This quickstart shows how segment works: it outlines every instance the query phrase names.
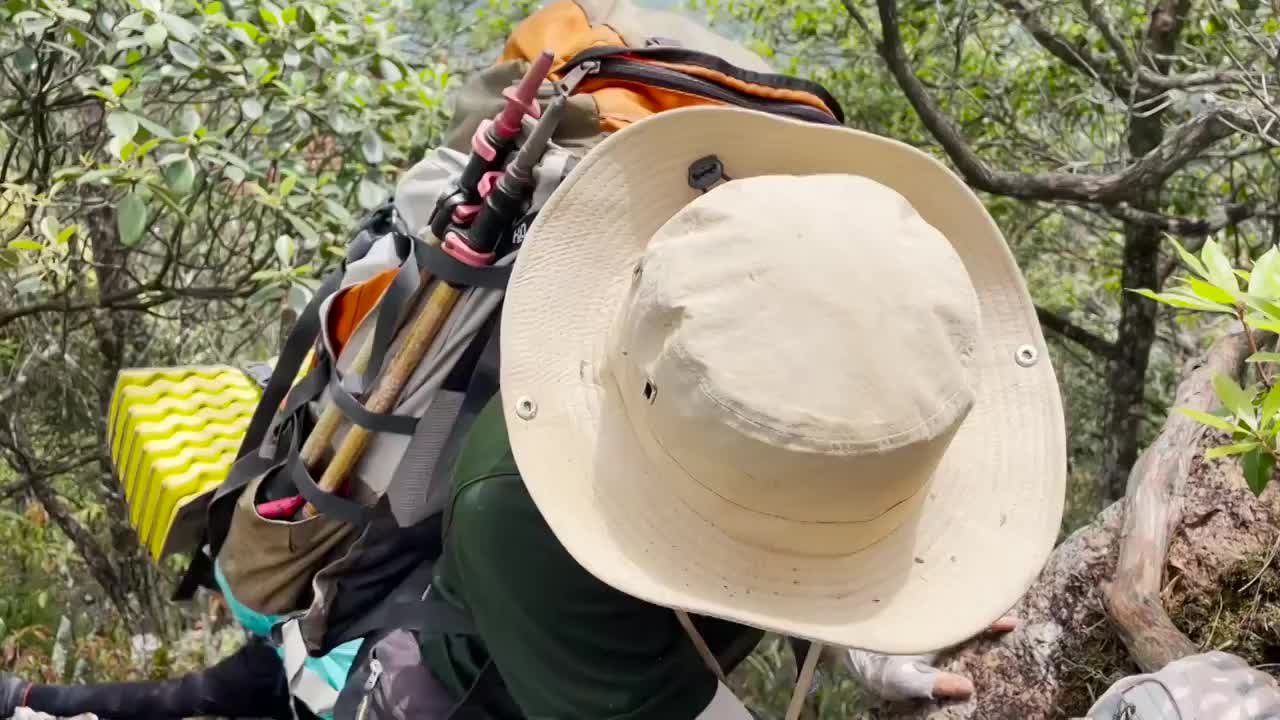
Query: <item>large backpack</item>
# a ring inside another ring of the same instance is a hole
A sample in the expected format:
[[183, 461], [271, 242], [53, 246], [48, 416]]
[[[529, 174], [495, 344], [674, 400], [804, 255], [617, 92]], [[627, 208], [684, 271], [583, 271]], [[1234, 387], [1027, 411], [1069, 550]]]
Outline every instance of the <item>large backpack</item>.
[[[498, 335], [504, 287], [524, 234], [547, 198], [583, 154], [610, 133], [664, 110], [695, 105], [728, 104], [820, 123], [842, 124], [842, 110], [826, 90], [811, 82], [772, 73], [761, 58], [678, 15], [639, 9], [622, 0], [554, 0], [517, 25], [494, 66], [472, 76], [457, 95], [453, 119], [442, 143], [403, 176], [393, 199], [356, 227], [341, 266], [327, 276], [288, 336], [227, 478], [208, 498], [199, 545], [177, 595], [189, 598], [200, 585], [215, 587], [214, 566], [241, 604], [280, 618], [273, 631], [298, 699], [314, 713], [337, 717], [460, 717], [469, 711], [431, 694], [429, 677], [414, 656], [419, 633], [470, 633], [469, 620], [428, 594], [434, 565], [446, 541], [442, 523], [452, 461], [474, 415], [498, 390]], [[516, 83], [545, 48], [556, 58], [539, 96], [545, 105], [560, 82], [574, 87], [553, 141], [536, 168], [536, 188], [498, 247], [496, 263], [478, 269], [444, 253], [429, 227], [442, 200], [454, 192], [477, 133], [504, 105], [503, 91]], [[405, 339], [399, 328], [441, 281], [465, 290], [389, 413], [371, 414], [361, 404]], [[300, 454], [322, 408], [332, 401], [343, 412], [340, 428], [328, 450], [332, 454], [353, 422], [374, 431], [371, 443], [340, 494], [322, 492]], [[344, 688], [339, 692], [303, 678], [304, 656], [317, 657], [356, 640], [364, 640]], [[298, 494], [320, 511], [315, 517], [292, 522], [263, 516], [263, 502], [287, 503]], [[351, 371], [366, 344], [371, 350], [366, 371]], [[408, 675], [394, 683], [394, 671]]]

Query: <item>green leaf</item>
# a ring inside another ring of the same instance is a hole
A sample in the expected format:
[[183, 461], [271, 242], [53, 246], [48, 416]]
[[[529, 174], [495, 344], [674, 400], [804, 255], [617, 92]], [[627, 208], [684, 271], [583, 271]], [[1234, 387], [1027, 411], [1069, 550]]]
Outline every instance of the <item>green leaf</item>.
[[1256, 260], [1251, 271], [1248, 293], [1263, 299], [1274, 300], [1280, 297], [1280, 252], [1273, 246]]
[[147, 208], [145, 202], [135, 193], [131, 193], [120, 202], [117, 211], [117, 224], [121, 242], [126, 246], [133, 246], [140, 240], [146, 227], [147, 217]]
[[1185, 407], [1178, 407], [1177, 411], [1182, 413], [1192, 418], [1205, 425], [1227, 432], [1234, 433], [1237, 429], [1236, 425], [1226, 419], [1216, 415], [1191, 408]]
[[241, 108], [245, 116], [251, 120], [255, 120], [259, 118], [263, 115], [264, 109], [262, 103], [255, 98], [246, 98], [241, 103]]
[[153, 49], [159, 49], [163, 47], [168, 37], [168, 31], [163, 25], [158, 23], [150, 26], [144, 33], [144, 39], [149, 46]]
[[1204, 454], [1205, 459], [1214, 459], [1234, 455], [1242, 454], [1259, 448], [1260, 444], [1255, 441], [1216, 447], [1208, 449]]
[[167, 165], [164, 170], [166, 181], [175, 195], [183, 196], [189, 193], [194, 185], [195, 175], [194, 165], [189, 157], [184, 156], [179, 160]]
[[398, 66], [393, 62], [386, 58], [379, 59], [379, 67], [383, 81], [394, 83], [400, 81], [403, 76]]
[[77, 8], [68, 8], [55, 9], [55, 13], [65, 20], [82, 23], [91, 23], [92, 17], [89, 13]]
[[275, 245], [275, 249], [277, 257], [280, 263], [287, 267], [291, 265], [296, 249], [296, 245], [291, 237], [286, 235], [282, 235], [277, 238]]
[[1247, 362], [1257, 363], [1260, 362], [1280, 362], [1280, 353], [1264, 351], [1260, 351], [1248, 357]]
[[288, 6], [283, 9], [280, 14], [282, 21], [286, 24], [292, 23], [297, 19], [298, 11], [296, 7]]
[[1244, 296], [1245, 303], [1250, 307], [1268, 316], [1272, 319], [1280, 320], [1280, 304], [1251, 294], [1246, 293]]
[[79, 229], [79, 225], [73, 224], [63, 229], [58, 234], [56, 240], [59, 243], [66, 243]]
[[122, 96], [127, 89], [131, 86], [132, 82], [131, 78], [126, 77], [122, 77], [111, 84], [111, 90], [117, 97]]
[[259, 15], [266, 25], [271, 26], [280, 26], [280, 20], [276, 12], [273, 12], [273, 7], [269, 7], [269, 3], [264, 3], [264, 5], [259, 7]]
[[1274, 35], [1280, 31], [1280, 20], [1272, 16], [1265, 21], [1262, 27], [1264, 33]]
[[107, 126], [113, 136], [125, 141], [133, 139], [137, 132], [139, 127], [138, 118], [130, 113], [119, 111], [112, 111], [107, 118]]
[[135, 118], [140, 125], [156, 138], [169, 139], [173, 137], [169, 129], [141, 115], [136, 115]]
[[9, 248], [20, 250], [31, 250], [38, 251], [44, 248], [42, 244], [30, 239], [24, 238], [13, 240], [8, 243]]
[[1138, 289], [1130, 291], [1161, 303], [1181, 308], [1210, 312], [1235, 314], [1235, 308], [1218, 303], [1213, 303], [1194, 296], [1176, 292], [1162, 293], [1155, 293], [1146, 289]]
[[290, 173], [285, 176], [280, 185], [279, 194], [283, 197], [288, 196], [297, 183], [297, 176]]
[[1269, 451], [1264, 448], [1257, 448], [1242, 457], [1242, 470], [1248, 486], [1255, 496], [1261, 496], [1272, 476], [1275, 465], [1275, 456]]
[[386, 199], [387, 191], [377, 183], [367, 178], [363, 178], [360, 183], [358, 190], [358, 200], [362, 208], [367, 210], [371, 210], [381, 205]]
[[188, 46], [177, 42], [172, 41], [167, 44], [170, 55], [179, 63], [189, 68], [194, 69], [198, 68], [201, 64], [201, 60], [198, 54]]
[[45, 216], [41, 222], [41, 230], [47, 240], [51, 242], [55, 242], [62, 229], [61, 223], [54, 216]]
[[146, 26], [146, 14], [142, 12], [135, 12], [122, 18], [117, 25], [117, 29], [124, 30], [128, 30], [136, 32], [145, 30]]
[[223, 10], [223, 4], [216, 0], [207, 4], [204, 9], [204, 13], [207, 15], [215, 15]]
[[228, 27], [241, 32], [248, 38], [250, 42], [256, 41], [260, 34], [260, 32], [257, 27], [250, 23], [238, 21], [227, 22]]
[[28, 74], [34, 71], [38, 65], [38, 58], [34, 49], [24, 44], [15, 54], [13, 58], [14, 65], [17, 70], [24, 74]]
[[1280, 320], [1270, 320], [1260, 317], [1251, 315], [1246, 318], [1246, 324], [1252, 328], [1264, 331], [1280, 333]]
[[297, 314], [301, 314], [305, 309], [311, 298], [312, 294], [305, 286], [296, 283], [290, 285], [288, 293], [288, 303], [291, 310]]
[[25, 278], [14, 285], [14, 290], [19, 294], [32, 294], [39, 291], [43, 285], [43, 279], [38, 275]]
[[384, 154], [384, 150], [382, 140], [374, 130], [369, 130], [364, 133], [361, 146], [363, 155], [368, 163], [373, 164], [379, 163], [383, 160]]
[[189, 135], [193, 134], [202, 126], [202, 119], [199, 113], [193, 108], [189, 106], [182, 111], [179, 127], [182, 133]]
[[262, 58], [252, 58], [244, 62], [244, 66], [246, 70], [254, 79], [261, 79], [270, 67], [269, 62]]
[[1201, 252], [1201, 257], [1205, 264], [1208, 274], [1208, 280], [1223, 290], [1234, 292], [1239, 290], [1238, 279], [1233, 271], [1231, 263], [1218, 243], [1212, 239], [1207, 239]]
[[1280, 411], [1280, 383], [1272, 386], [1264, 398], [1261, 408], [1261, 419], [1265, 423], [1275, 419]]
[[1200, 297], [1211, 302], [1225, 304], [1229, 305], [1235, 303], [1236, 299], [1231, 293], [1213, 284], [1193, 278], [1188, 278], [1187, 282], [1192, 291]]
[[184, 43], [190, 43], [199, 33], [198, 28], [193, 24], [180, 16], [169, 13], [161, 13], [160, 16], [162, 22], [172, 36]]
[[289, 222], [308, 243], [313, 245], [319, 242], [320, 238], [318, 233], [313, 226], [301, 217], [291, 212], [285, 211], [284, 216]]
[[1253, 409], [1251, 394], [1242, 388], [1229, 376], [1215, 372], [1212, 379], [1215, 390], [1224, 407], [1252, 428], [1256, 428], [1256, 420]]

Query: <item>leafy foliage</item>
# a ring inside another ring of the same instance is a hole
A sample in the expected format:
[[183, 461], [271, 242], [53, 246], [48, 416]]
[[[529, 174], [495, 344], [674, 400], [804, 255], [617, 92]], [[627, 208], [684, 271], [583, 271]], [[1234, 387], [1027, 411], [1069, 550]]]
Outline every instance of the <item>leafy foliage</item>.
[[1173, 240], [1186, 273], [1178, 278], [1176, 286], [1161, 294], [1142, 288], [1135, 292], [1164, 304], [1203, 313], [1229, 315], [1239, 320], [1249, 337], [1252, 353], [1248, 360], [1254, 367], [1257, 380], [1242, 387], [1230, 377], [1216, 373], [1212, 382], [1222, 409], [1217, 413], [1207, 413], [1184, 407], [1179, 410], [1205, 425], [1229, 434], [1233, 442], [1207, 450], [1206, 458], [1240, 455], [1245, 478], [1254, 495], [1260, 495], [1273, 478], [1278, 456], [1277, 437], [1280, 433], [1280, 383], [1276, 383], [1275, 369], [1280, 360], [1280, 352], [1257, 349], [1259, 334], [1269, 337], [1280, 331], [1280, 250], [1273, 246], [1260, 256], [1249, 270], [1236, 269], [1219, 244], [1213, 239], [1206, 241], [1198, 258]]

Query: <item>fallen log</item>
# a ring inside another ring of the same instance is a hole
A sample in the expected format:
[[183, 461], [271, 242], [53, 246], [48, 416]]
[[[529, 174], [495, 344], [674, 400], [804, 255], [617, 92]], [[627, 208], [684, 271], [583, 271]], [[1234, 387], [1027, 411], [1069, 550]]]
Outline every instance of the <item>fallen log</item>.
[[[1060, 543], [1035, 584], [1011, 613], [1022, 619], [1019, 629], [1000, 638], [980, 638], [942, 657], [937, 666], [972, 678], [977, 692], [968, 702], [946, 704], [884, 704], [870, 717], [924, 720], [1054, 720], [1083, 716], [1093, 701], [1121, 676], [1159, 667], [1172, 658], [1211, 648], [1236, 653], [1256, 664], [1280, 662], [1280, 571], [1273, 566], [1280, 529], [1280, 492], [1275, 483], [1258, 499], [1248, 490], [1234, 459], [1204, 460], [1203, 450], [1224, 440], [1183, 414], [1171, 412], [1160, 434], [1134, 466], [1126, 497]], [[1210, 383], [1214, 371], [1238, 377], [1248, 349], [1242, 333], [1221, 338], [1203, 357], [1188, 364], [1174, 404], [1210, 411], [1218, 405]]]

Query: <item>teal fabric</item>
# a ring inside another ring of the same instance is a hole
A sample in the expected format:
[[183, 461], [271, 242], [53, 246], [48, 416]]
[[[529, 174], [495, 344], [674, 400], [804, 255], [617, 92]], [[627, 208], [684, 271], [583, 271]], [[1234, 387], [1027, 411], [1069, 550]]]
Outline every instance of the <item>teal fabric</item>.
[[[304, 666], [320, 676], [328, 684], [337, 691], [341, 691], [351, 670], [363, 641], [358, 638], [338, 646], [325, 656], [317, 658], [308, 656], [304, 661]], [[281, 616], [260, 613], [240, 603], [233, 595], [219, 565], [215, 563], [214, 571], [215, 579], [233, 616], [240, 625], [254, 635], [269, 638], [271, 629]], [[332, 720], [332, 712], [320, 714], [321, 720]], [[276, 647], [276, 652], [283, 658], [283, 648]]]

